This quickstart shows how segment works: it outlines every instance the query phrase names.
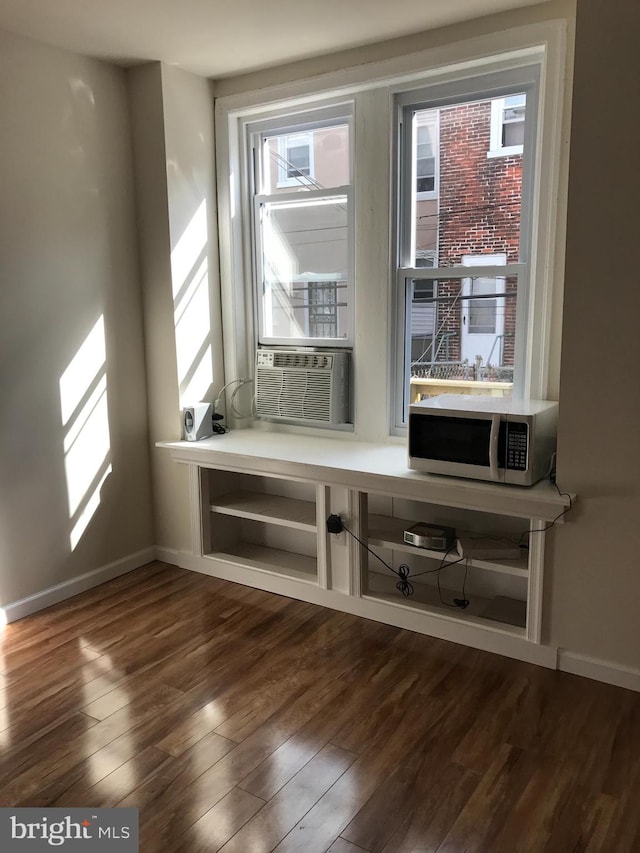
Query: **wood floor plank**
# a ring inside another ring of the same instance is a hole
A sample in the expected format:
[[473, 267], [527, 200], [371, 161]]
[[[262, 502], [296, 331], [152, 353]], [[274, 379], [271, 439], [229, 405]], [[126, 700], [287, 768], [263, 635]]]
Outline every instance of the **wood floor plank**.
[[329, 744], [322, 750], [291, 779], [222, 849], [223, 853], [246, 853], [249, 849], [255, 853], [269, 853], [342, 775], [358, 756]]
[[327, 853], [364, 853], [370, 853], [370, 851], [364, 851], [364, 848], [360, 847], [349, 842], [340, 837], [338, 837], [327, 851]]
[[235, 836], [246, 824], [264, 805], [264, 801], [238, 788], [234, 788], [189, 828], [181, 838], [177, 847], [172, 849], [173, 853], [214, 853], [222, 848], [228, 840]]
[[[444, 756], [440, 755], [437, 746], [437, 734], [433, 733], [417, 742], [415, 746], [382, 783], [341, 834], [343, 838], [374, 853], [394, 848], [390, 843], [395, 837], [395, 847], [413, 833], [421, 845], [435, 850], [479, 783], [478, 774], [453, 764]], [[420, 817], [420, 831], [416, 832], [416, 816]], [[446, 802], [442, 795], [446, 790]]]
[[313, 853], [640, 853], [640, 694], [493, 655], [156, 562], [11, 625], [0, 634], [0, 806], [137, 806], [140, 810], [141, 849], [146, 853], [215, 851]]
[[0, 806], [6, 807], [35, 794], [55, 776], [74, 765], [76, 761], [69, 761], [69, 743], [73, 743], [76, 739], [82, 739], [91, 728], [96, 725], [95, 721], [78, 712], [49, 731], [41, 738], [32, 742], [24, 749], [16, 748], [4, 757], [0, 787]]
[[[383, 853], [407, 853], [407, 851], [419, 850], [423, 853], [435, 853], [453, 825], [479, 783], [477, 774], [458, 765], [448, 763], [443, 765], [435, 765], [416, 779], [415, 789], [408, 795], [408, 801], [402, 811], [403, 818], [390, 837], [385, 833], [384, 837], [388, 839], [383, 848]], [[356, 819], [361, 825], [363, 819], [360, 813]], [[379, 849], [380, 844], [376, 842], [373, 849]]]
[[601, 850], [614, 816], [616, 805], [615, 799], [605, 794], [593, 795], [569, 775], [557, 774], [551, 766], [544, 769], [536, 768], [527, 787], [508, 815], [502, 828], [491, 840], [490, 849], [499, 853], [508, 853], [519, 846], [527, 850], [541, 849], [546, 850]]
[[[178, 784], [173, 784], [147, 798], [144, 792], [136, 791], [120, 803], [121, 806], [140, 806], [141, 794], [146, 805], [144, 817], [141, 818], [141, 829], [147, 821], [153, 828], [153, 844], [160, 845], [168, 843], [168, 839], [182, 834], [273, 752], [308, 720], [326, 705], [326, 697], [319, 694], [314, 687], [309, 687], [298, 695], [278, 717], [268, 722], [238, 745], [211, 767], [186, 784], [186, 778]], [[188, 751], [198, 754], [199, 742]], [[188, 753], [184, 753], [176, 762], [181, 762]]]
[[[79, 762], [70, 770], [56, 777], [36, 794], [17, 804], [22, 807], [33, 806], [62, 807], [67, 806], [112, 807], [131, 791], [137, 787], [166, 760], [166, 755], [152, 747], [137, 750], [129, 760], [120, 762], [122, 756], [114, 755], [115, 760], [111, 762], [102, 760], [93, 756]], [[109, 772], [109, 766], [116, 767]]]
[[[388, 725], [372, 736], [369, 746], [331, 788], [292, 830], [275, 849], [280, 853], [293, 853], [303, 850], [307, 853], [323, 853], [343, 831], [388, 775], [390, 768], [396, 766], [415, 745], [425, 727], [424, 717], [417, 713], [404, 717], [400, 705], [395, 708], [396, 716], [389, 716]], [[406, 693], [415, 682], [412, 677], [407, 677], [402, 687], [397, 694], [406, 697]], [[402, 716], [402, 725], [398, 724]]]
[[534, 761], [520, 750], [505, 744], [499, 750], [494, 761], [462, 809], [451, 828], [438, 848], [438, 853], [458, 853], [463, 850], [473, 853], [477, 851], [494, 851], [495, 841], [509, 815], [531, 781], [535, 765]]

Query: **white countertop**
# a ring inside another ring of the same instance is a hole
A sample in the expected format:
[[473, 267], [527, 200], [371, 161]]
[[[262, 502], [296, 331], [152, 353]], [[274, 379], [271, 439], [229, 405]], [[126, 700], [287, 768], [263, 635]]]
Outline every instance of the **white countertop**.
[[197, 442], [179, 441], [158, 442], [156, 446], [168, 450], [176, 461], [205, 467], [239, 471], [342, 486], [359, 490], [520, 517], [552, 521], [569, 503], [569, 499], [560, 495], [552, 484], [545, 481], [529, 487], [491, 483], [423, 473], [408, 469], [406, 444], [388, 444], [245, 429], [214, 436]]

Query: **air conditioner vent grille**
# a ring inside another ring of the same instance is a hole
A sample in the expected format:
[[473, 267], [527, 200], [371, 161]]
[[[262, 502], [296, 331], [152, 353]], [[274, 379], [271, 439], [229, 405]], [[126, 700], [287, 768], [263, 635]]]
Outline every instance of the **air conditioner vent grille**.
[[298, 370], [284, 370], [261, 368], [257, 404], [261, 414], [274, 416], [331, 421], [331, 375], [326, 372], [315, 373]]
[[330, 425], [346, 423], [348, 419], [348, 365], [349, 353], [312, 353], [293, 351], [259, 349], [256, 356], [256, 414], [261, 417]]

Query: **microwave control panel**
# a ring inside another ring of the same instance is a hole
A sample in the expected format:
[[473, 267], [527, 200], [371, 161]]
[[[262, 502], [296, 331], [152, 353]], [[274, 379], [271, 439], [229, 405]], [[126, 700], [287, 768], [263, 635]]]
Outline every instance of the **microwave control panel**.
[[507, 425], [507, 469], [523, 471], [527, 470], [528, 430], [528, 424], [520, 422], [513, 422], [509, 421]]

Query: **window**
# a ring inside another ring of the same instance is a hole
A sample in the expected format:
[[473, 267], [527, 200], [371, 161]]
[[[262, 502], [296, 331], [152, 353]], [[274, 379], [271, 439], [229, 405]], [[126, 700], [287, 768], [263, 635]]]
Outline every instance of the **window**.
[[[520, 395], [525, 383], [529, 226], [528, 194], [530, 158], [524, 156], [526, 98], [535, 94], [536, 76], [534, 69], [519, 69], [512, 72], [476, 78], [447, 87], [447, 98], [439, 87], [399, 95], [397, 99], [400, 126], [399, 161], [398, 320], [399, 324], [397, 425], [405, 423], [408, 403], [443, 393], [489, 393], [500, 396]], [[427, 201], [423, 197], [425, 168], [424, 127], [437, 128], [437, 137], [432, 136], [433, 192]], [[511, 157], [486, 159], [499, 107], [502, 151]], [[511, 95], [509, 90], [516, 80], [528, 80], [521, 94]], [[503, 85], [506, 94], [496, 97], [496, 87]]]
[[438, 150], [438, 131], [437, 122], [438, 114], [436, 110], [428, 110], [416, 113], [415, 119], [416, 125], [414, 134], [416, 149], [415, 157], [416, 167], [416, 193], [418, 199], [436, 198], [436, 184], [438, 172], [436, 167]]
[[248, 131], [254, 166], [253, 183], [254, 222], [253, 233], [254, 279], [258, 320], [258, 342], [263, 344], [350, 345], [352, 338], [352, 260], [350, 114], [342, 109], [287, 117], [286, 123], [272, 122], [249, 124]]
[[[270, 154], [277, 158], [278, 170], [278, 179], [277, 186], [294, 186], [312, 182], [313, 174], [312, 157], [313, 159], [312, 137], [307, 132], [271, 138]], [[273, 145], [277, 141], [277, 155]]]
[[491, 119], [489, 157], [496, 156], [504, 156], [523, 153], [526, 105], [526, 94], [522, 93], [491, 100]]
[[[559, 21], [545, 21], [431, 49], [249, 91], [235, 92], [216, 98], [216, 136], [222, 327], [227, 380], [254, 375], [256, 345], [353, 349], [349, 372], [354, 434], [362, 442], [406, 435], [405, 413], [410, 400], [447, 391], [557, 399], [561, 340], [564, 217], [568, 174], [564, 98], [571, 72], [564, 25]], [[508, 199], [498, 192], [501, 176], [511, 182]], [[486, 156], [495, 145], [500, 155]]]

